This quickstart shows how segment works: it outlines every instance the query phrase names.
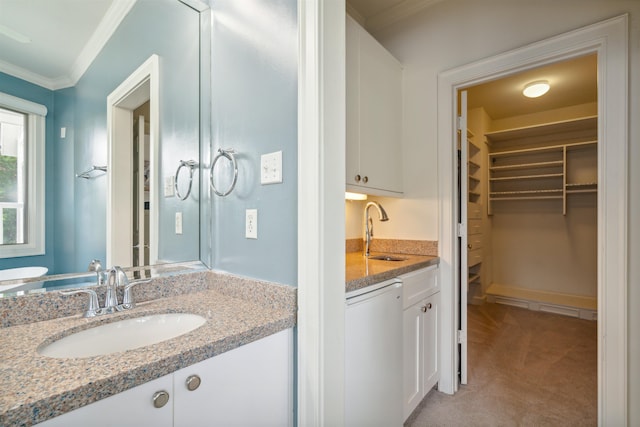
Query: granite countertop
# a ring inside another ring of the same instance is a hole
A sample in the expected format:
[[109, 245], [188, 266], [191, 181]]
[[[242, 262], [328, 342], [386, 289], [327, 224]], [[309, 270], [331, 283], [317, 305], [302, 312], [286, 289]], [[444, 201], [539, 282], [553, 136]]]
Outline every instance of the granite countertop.
[[346, 292], [350, 292], [386, 280], [393, 278], [406, 273], [433, 265], [439, 264], [439, 257], [435, 256], [410, 255], [406, 254], [386, 254], [371, 252], [371, 256], [382, 255], [390, 255], [397, 257], [405, 258], [405, 260], [399, 261], [374, 260], [365, 258], [362, 252], [352, 252], [346, 254]]
[[[274, 304], [261, 300], [264, 294], [251, 299], [223, 288], [208, 289], [140, 303], [132, 310], [85, 320], [79, 315], [2, 328], [0, 363], [0, 426], [19, 425], [32, 425], [171, 373], [185, 367], [288, 328], [295, 326], [295, 306]], [[36, 350], [40, 344], [76, 331], [101, 324], [144, 315], [171, 312], [199, 314], [207, 319], [205, 324], [191, 332], [160, 343], [116, 354], [76, 359], [56, 359], [39, 355]]]

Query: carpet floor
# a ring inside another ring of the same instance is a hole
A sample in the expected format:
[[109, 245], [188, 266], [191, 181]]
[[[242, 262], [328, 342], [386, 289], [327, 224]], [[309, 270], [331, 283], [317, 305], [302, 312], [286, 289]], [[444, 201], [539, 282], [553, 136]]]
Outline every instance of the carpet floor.
[[432, 390], [405, 423], [406, 427], [446, 426], [597, 426], [597, 322], [577, 319], [564, 316], [539, 312], [498, 304], [485, 304], [481, 306], [468, 305], [468, 382], [453, 396]]

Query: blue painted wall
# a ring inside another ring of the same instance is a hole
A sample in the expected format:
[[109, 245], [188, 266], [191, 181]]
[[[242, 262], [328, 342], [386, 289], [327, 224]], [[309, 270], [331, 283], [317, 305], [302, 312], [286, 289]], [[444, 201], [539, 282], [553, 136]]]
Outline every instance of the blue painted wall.
[[[36, 85], [0, 72], [0, 92], [31, 101], [43, 105], [47, 108], [45, 142], [46, 156], [45, 161], [46, 165], [52, 164], [53, 154], [54, 92]], [[52, 168], [47, 167], [45, 177], [45, 207], [37, 207], [37, 210], [45, 215], [45, 255], [14, 258], [8, 258], [0, 259], [0, 269], [37, 265], [47, 267], [50, 271], [54, 269], [53, 240], [53, 202], [54, 198], [50, 196], [54, 190], [52, 181], [54, 173]]]
[[[54, 92], [0, 73], [0, 91], [41, 103], [49, 109], [47, 119], [46, 256], [17, 258], [0, 260], [0, 269], [34, 264], [47, 266], [51, 273], [85, 271], [90, 260], [94, 258], [106, 260], [106, 175], [92, 180], [77, 179], [74, 174], [92, 166], [107, 164], [107, 96], [136, 69], [154, 53], [160, 56], [160, 178], [174, 175], [180, 159], [199, 159], [199, 33], [200, 14], [176, 0], [139, 0], [135, 5], [75, 87]], [[199, 260], [199, 186], [196, 178], [191, 197], [184, 201], [174, 198], [160, 198], [159, 258], [169, 261]], [[183, 235], [175, 235], [174, 218], [177, 211], [183, 212]], [[66, 138], [60, 139], [60, 127], [67, 127]]]
[[[213, 219], [212, 258], [214, 268], [240, 275], [297, 286], [297, 5], [295, 0], [275, 0], [259, 2], [246, 2], [234, 0], [217, 0], [212, 2], [213, 18], [212, 41], [212, 149], [232, 147], [238, 152], [239, 176], [235, 191], [226, 197], [213, 196]], [[260, 185], [260, 155], [281, 150], [283, 154], [283, 184]], [[245, 239], [245, 209], [258, 209], [258, 240]]]

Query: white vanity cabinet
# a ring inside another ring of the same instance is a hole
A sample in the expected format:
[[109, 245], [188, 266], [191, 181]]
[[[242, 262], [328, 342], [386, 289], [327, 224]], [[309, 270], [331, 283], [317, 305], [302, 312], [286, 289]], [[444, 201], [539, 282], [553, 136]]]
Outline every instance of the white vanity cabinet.
[[438, 280], [438, 266], [431, 266], [400, 276], [404, 284], [403, 301], [403, 420], [406, 420], [416, 407], [439, 380], [438, 363], [438, 341], [440, 292]]
[[[174, 373], [174, 427], [223, 426], [293, 426], [293, 332], [289, 329], [180, 370]], [[196, 375], [200, 378], [200, 386], [191, 392], [188, 387], [188, 380]]]
[[[109, 427], [113, 426], [124, 427], [152, 426], [156, 427], [243, 426], [293, 426], [293, 330], [288, 329], [190, 366], [155, 380], [41, 423], [42, 427]], [[154, 407], [153, 397], [163, 391], [169, 394], [167, 403], [160, 408]]]
[[[44, 427], [111, 427], [115, 426], [124, 427], [152, 426], [157, 427], [173, 427], [173, 408], [172, 401], [173, 379], [172, 375], [167, 375], [158, 379], [140, 385], [121, 393], [112, 396], [46, 421], [37, 425]], [[154, 407], [153, 396], [162, 392], [169, 393], [169, 401], [160, 408]]]
[[346, 124], [347, 129], [346, 144], [346, 189], [351, 191], [383, 196], [402, 196], [402, 68], [399, 62], [352, 18], [347, 15], [346, 30]]

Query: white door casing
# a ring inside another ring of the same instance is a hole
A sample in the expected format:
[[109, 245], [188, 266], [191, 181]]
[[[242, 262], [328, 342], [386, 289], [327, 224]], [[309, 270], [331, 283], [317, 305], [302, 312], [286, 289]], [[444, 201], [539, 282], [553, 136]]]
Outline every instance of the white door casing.
[[458, 138], [460, 153], [460, 176], [460, 192], [458, 196], [459, 204], [459, 221], [457, 233], [459, 240], [460, 255], [459, 266], [460, 271], [457, 283], [456, 307], [459, 311], [455, 317], [458, 321], [456, 340], [459, 346], [458, 352], [459, 356], [459, 376], [460, 384], [467, 384], [467, 328], [468, 270], [468, 253], [467, 249], [468, 241], [467, 225], [468, 199], [468, 167], [467, 104], [467, 91], [460, 91], [460, 114], [458, 118]]
[[159, 56], [152, 55], [107, 97], [107, 144], [108, 155], [107, 178], [107, 256], [106, 265], [110, 267], [115, 265], [132, 266], [133, 203], [132, 190], [132, 158], [131, 151], [133, 144], [133, 110], [145, 102], [150, 100], [150, 161], [149, 176], [150, 183], [149, 256], [148, 263], [152, 264], [157, 261], [158, 247], [158, 209], [154, 209], [158, 204], [158, 184], [159, 134]]
[[458, 279], [456, 224], [456, 165], [455, 150], [457, 99], [458, 90], [539, 66], [597, 52], [598, 61], [598, 269], [598, 425], [627, 425], [628, 414], [627, 381], [627, 288], [628, 170], [627, 163], [628, 139], [628, 14], [617, 17], [585, 27], [518, 49], [491, 57], [441, 73], [438, 79], [438, 173], [440, 214], [439, 235], [442, 287], [442, 349], [440, 391], [453, 394], [455, 388], [457, 363], [455, 337], [455, 285]]

